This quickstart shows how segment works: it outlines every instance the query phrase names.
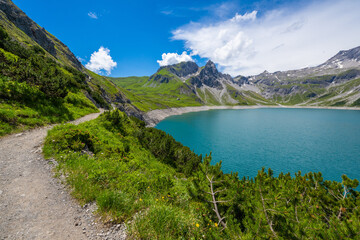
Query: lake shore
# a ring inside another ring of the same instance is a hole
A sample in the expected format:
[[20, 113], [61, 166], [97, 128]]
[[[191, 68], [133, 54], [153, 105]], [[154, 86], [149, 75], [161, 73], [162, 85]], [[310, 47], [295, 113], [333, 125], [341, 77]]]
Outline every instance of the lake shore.
[[212, 110], [233, 109], [248, 109], [271, 108], [288, 108], [311, 109], [323, 109], [346, 110], [360, 110], [360, 107], [337, 107], [315, 106], [296, 106], [274, 105], [256, 105], [254, 106], [210, 106], [188, 107], [175, 108], [161, 109], [153, 110], [148, 112], [144, 114], [144, 118], [146, 122], [148, 127], [153, 127], [161, 121], [170, 116], [179, 115], [192, 112], [196, 112]]

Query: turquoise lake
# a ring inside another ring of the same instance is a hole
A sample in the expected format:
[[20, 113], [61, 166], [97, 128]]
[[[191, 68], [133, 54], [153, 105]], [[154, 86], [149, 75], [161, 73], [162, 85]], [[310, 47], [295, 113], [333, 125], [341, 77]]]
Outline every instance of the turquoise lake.
[[323, 172], [323, 179], [341, 181], [341, 175], [345, 173], [348, 177], [360, 179], [360, 111], [317, 109], [308, 109], [264, 108], [262, 109], [228, 110], [217, 110], [189, 113], [177, 116], [172, 116], [159, 123], [156, 127], [170, 134], [178, 141], [189, 147], [197, 153], [204, 155], [212, 151], [213, 163], [222, 160], [223, 171], [227, 173], [232, 172], [238, 172], [240, 177], [245, 176], [254, 177], [262, 167], [271, 168], [275, 174], [290, 172], [292, 176], [301, 169], [302, 174], [309, 172]]

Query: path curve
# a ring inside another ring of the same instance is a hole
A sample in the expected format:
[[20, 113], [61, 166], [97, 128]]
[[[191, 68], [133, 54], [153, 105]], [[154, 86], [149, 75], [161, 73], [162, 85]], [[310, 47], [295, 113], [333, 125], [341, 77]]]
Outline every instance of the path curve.
[[[9, 135], [0, 139], [0, 239], [108, 239], [112, 239], [112, 233], [105, 229], [101, 229], [96, 222], [89, 205], [82, 207], [71, 197], [63, 184], [53, 177], [52, 166], [49, 161], [45, 160], [41, 153], [42, 145], [48, 130], [56, 125], [52, 125], [28, 131], [18, 134]], [[89, 114], [70, 123], [77, 124], [97, 118], [104, 111], [102, 109], [99, 113]], [[111, 228], [118, 233], [117, 239], [124, 238], [123, 226], [118, 225]]]

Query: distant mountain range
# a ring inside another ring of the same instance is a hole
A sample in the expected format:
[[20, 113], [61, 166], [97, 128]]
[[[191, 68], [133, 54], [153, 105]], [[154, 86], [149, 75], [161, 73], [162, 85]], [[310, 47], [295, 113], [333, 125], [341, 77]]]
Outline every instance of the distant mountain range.
[[[200, 67], [194, 62], [186, 62], [162, 67], [154, 74], [148, 78], [144, 77], [140, 78], [132, 77], [130, 82], [128, 78], [120, 78], [112, 79], [115, 83], [140, 96], [145, 100], [151, 100], [158, 101], [158, 107], [172, 107], [173, 105], [167, 105], [168, 101], [176, 99], [182, 105], [269, 105], [280, 104], [284, 105], [335, 106], [360, 106], [360, 46], [346, 51], [341, 51], [324, 63], [318, 66], [295, 70], [270, 73], [266, 71], [258, 75], [233, 77], [218, 71], [214, 63], [209, 60], [204, 67]], [[160, 99], [154, 95], [162, 95]], [[186, 102], [180, 102], [185, 98]]]
[[256, 86], [263, 96], [268, 99], [285, 103], [304, 105], [335, 105], [340, 106], [344, 105], [349, 106], [353, 105], [360, 97], [358, 77], [360, 79], [360, 46], [346, 51], [341, 51], [324, 63], [318, 66], [296, 70], [272, 73], [264, 72], [258, 75], [248, 77], [248, 83], [253, 86]]

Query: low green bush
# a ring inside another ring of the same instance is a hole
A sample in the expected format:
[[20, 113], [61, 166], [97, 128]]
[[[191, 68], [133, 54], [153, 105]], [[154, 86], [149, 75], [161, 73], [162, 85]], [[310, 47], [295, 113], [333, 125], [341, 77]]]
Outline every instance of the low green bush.
[[84, 94], [80, 90], [76, 93], [68, 92], [66, 98], [48, 98], [45, 93], [40, 90], [39, 87], [30, 85], [25, 82], [18, 82], [5, 77], [0, 77], [0, 136], [11, 133], [20, 131], [38, 126], [42, 126], [50, 123], [63, 122], [75, 119], [90, 113], [98, 112], [98, 110]]

